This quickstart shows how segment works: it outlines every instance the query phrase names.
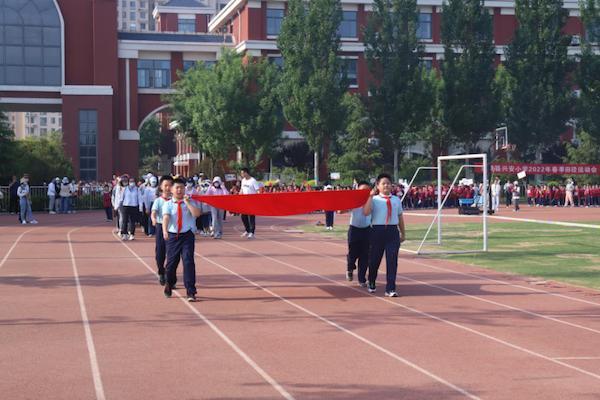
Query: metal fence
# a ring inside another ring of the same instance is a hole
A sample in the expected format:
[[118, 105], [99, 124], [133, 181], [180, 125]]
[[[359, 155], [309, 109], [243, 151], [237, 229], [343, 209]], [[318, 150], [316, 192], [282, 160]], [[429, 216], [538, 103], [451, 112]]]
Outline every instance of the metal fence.
[[[76, 210], [80, 210], [103, 209], [103, 186], [99, 186], [83, 185], [78, 188], [76, 195], [72, 197], [71, 209]], [[49, 211], [49, 198], [47, 194], [48, 186], [30, 186], [32, 209], [34, 212]], [[8, 186], [0, 186], [1, 195], [0, 196], [0, 213], [4, 213], [18, 209], [19, 200], [15, 196], [11, 196], [10, 191]]]

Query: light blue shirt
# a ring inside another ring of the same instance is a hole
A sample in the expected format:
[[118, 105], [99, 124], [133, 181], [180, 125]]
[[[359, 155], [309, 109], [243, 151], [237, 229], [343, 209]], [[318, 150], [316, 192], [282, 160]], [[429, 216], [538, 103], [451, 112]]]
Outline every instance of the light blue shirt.
[[351, 210], [350, 221], [349, 225], [359, 228], [365, 228], [371, 226], [371, 215], [365, 216], [363, 212], [363, 207], [359, 207]]
[[[373, 196], [371, 219], [372, 225], [386, 225], [387, 209], [387, 200], [383, 197], [381, 195]], [[390, 199], [392, 206], [392, 213], [388, 221], [388, 225], [397, 225], [399, 222], [399, 215], [401, 215], [403, 211], [401, 201], [397, 196], [392, 195]]]
[[[168, 232], [173, 233], [177, 233], [177, 211], [178, 205], [172, 200], [170, 200], [165, 202], [162, 208], [162, 216], [170, 215], [170, 218], [168, 228]], [[194, 229], [196, 225], [195, 224], [196, 219], [191, 213], [189, 209], [186, 204], [182, 202], [180, 206], [182, 210], [182, 218], [183, 216], [182, 227], [180, 233], [185, 233]], [[191, 199], [190, 204], [198, 208], [199, 208], [199, 204]]]
[[163, 214], [163, 207], [165, 203], [169, 201], [170, 200], [166, 200], [161, 196], [154, 200], [154, 201], [152, 205], [151, 211], [156, 211], [156, 221], [158, 224], [162, 224]]

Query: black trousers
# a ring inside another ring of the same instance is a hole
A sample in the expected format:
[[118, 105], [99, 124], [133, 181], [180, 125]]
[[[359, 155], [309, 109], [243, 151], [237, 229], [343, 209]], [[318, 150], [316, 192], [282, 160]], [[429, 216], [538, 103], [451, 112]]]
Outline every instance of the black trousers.
[[369, 263], [369, 258], [371, 227], [360, 228], [349, 225], [348, 233], [348, 244], [347, 267], [347, 271], [353, 271], [356, 267], [356, 262], [358, 259], [358, 281], [362, 283], [366, 282], [366, 274]]
[[147, 236], [149, 233], [149, 228], [151, 225], [151, 221], [149, 215], [145, 212], [150, 211], [146, 209], [145, 205], [144, 203], [143, 208], [141, 213], [139, 213], [140, 221], [140, 225], [144, 228], [144, 232]]
[[157, 266], [158, 274], [165, 274], [166, 247], [166, 243], [163, 237], [162, 224], [158, 223], [156, 224], [155, 247], [155, 258]]
[[135, 234], [136, 223], [139, 213], [139, 208], [136, 206], [122, 206], [122, 214], [120, 222], [121, 234], [125, 234], [129, 233], [133, 235]]
[[19, 202], [18, 197], [17, 195], [13, 196], [12, 195], [8, 198], [10, 198], [9, 203], [9, 212], [14, 213], [18, 213], [19, 211]]
[[195, 238], [192, 231], [188, 231], [180, 234], [169, 233], [169, 238], [166, 242], [166, 279], [168, 284], [172, 286], [176, 284], [176, 271], [180, 260], [182, 260], [184, 270], [183, 274], [184, 278], [184, 284], [188, 295], [196, 294], [196, 278], [194, 254], [195, 248]]
[[255, 232], [255, 216], [253, 215], [241, 215], [241, 218], [245, 228], [245, 232], [254, 234]]
[[329, 227], [333, 227], [334, 221], [334, 211], [327, 211], [325, 212], [326, 220], [326, 226]]
[[378, 270], [385, 251], [386, 263], [386, 292], [395, 291], [396, 287], [396, 278], [398, 262], [398, 255], [400, 247], [400, 237], [397, 225], [373, 225], [371, 233], [371, 245], [369, 267], [369, 275], [368, 279], [373, 285], [376, 281]]

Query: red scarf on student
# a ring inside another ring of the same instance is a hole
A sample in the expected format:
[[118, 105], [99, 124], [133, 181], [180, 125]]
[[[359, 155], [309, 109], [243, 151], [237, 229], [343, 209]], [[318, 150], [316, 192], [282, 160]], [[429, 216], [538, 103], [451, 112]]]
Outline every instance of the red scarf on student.
[[328, 191], [286, 192], [254, 194], [248, 195], [218, 195], [214, 196], [196, 195], [189, 196], [194, 200], [203, 202], [217, 208], [244, 215], [273, 216], [283, 216], [304, 214], [319, 210], [330, 211], [355, 209], [364, 205], [369, 195], [370, 190], [333, 190]]
[[183, 223], [183, 212], [181, 204], [185, 202], [182, 200], [178, 201], [174, 201], [177, 206], [177, 237], [181, 231]]
[[381, 197], [385, 199], [386, 199], [387, 212], [386, 216], [386, 220], [385, 225], [388, 225], [388, 223], [391, 218], [392, 214], [392, 210], [391, 195], [385, 196], [387, 195], [380, 194]]

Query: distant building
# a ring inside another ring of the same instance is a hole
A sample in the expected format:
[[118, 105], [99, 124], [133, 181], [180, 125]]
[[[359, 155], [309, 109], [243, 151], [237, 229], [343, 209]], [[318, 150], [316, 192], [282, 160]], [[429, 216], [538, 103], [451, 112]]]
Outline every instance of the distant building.
[[26, 137], [42, 137], [53, 131], [62, 131], [62, 113], [31, 112], [9, 112], [7, 114], [10, 126], [15, 133], [15, 137], [18, 139], [22, 139]]

